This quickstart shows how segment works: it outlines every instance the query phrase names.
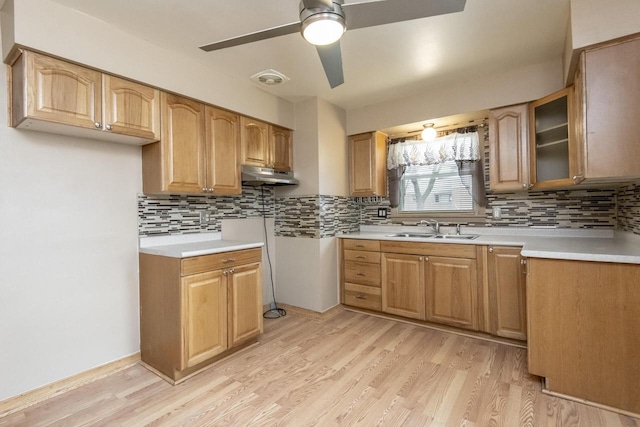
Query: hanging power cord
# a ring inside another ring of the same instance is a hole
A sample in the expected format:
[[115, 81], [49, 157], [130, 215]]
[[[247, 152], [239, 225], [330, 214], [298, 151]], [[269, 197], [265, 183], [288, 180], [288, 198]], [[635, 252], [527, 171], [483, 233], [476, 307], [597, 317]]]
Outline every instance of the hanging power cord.
[[261, 190], [261, 202], [263, 221], [264, 234], [267, 259], [269, 266], [271, 285], [273, 300], [273, 308], [268, 310], [263, 313], [263, 317], [267, 319], [274, 319], [286, 316], [286, 310], [277, 307], [277, 304], [275, 294], [275, 289], [273, 275], [272, 265], [270, 257], [266, 219], [267, 214], [265, 204], [264, 185], [260, 186]]

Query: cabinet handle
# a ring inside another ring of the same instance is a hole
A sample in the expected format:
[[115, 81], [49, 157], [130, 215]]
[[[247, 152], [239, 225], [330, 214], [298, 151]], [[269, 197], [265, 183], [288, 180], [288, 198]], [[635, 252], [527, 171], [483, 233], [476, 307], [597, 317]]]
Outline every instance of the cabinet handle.
[[494, 251], [493, 247], [489, 247], [489, 250], [488, 248], [489, 253], [493, 253]]
[[575, 175], [577, 176], [573, 176], [572, 181], [573, 179], [574, 184], [577, 184], [581, 182], [585, 179], [583, 175]]
[[366, 296], [361, 294], [359, 294], [354, 297], [357, 299], [365, 300], [366, 298]]
[[235, 269], [233, 268], [232, 267], [229, 271], [230, 274], [234, 274], [235, 273]]
[[112, 125], [108, 124], [105, 126], [106, 130], [111, 131], [112, 129]]
[[95, 122], [94, 125], [96, 128], [101, 128], [101, 123], [99, 122]]
[[363, 256], [359, 255], [361, 256], [357, 256], [354, 258], [359, 259], [365, 259], [368, 257], [364, 256]]
[[360, 244], [356, 244], [355, 247], [360, 248], [364, 248], [364, 245]]
[[522, 265], [526, 265], [527, 263], [526, 259], [521, 259], [521, 263]]
[[223, 273], [224, 276], [228, 275], [228, 270], [224, 270]]
[[212, 193], [214, 192], [214, 188], [208, 188], [208, 190], [211, 194]]
[[226, 263], [234, 262], [237, 260], [234, 258], [228, 258], [230, 259], [225, 259], [221, 262]]
[[422, 261], [424, 260], [424, 257], [419, 257], [419, 260]]
[[530, 189], [534, 187], [534, 184], [530, 183], [528, 186], [529, 190]]
[[361, 272], [357, 272], [356, 275], [357, 276], [365, 276], [365, 274]]
[[521, 185], [523, 186], [521, 187], [526, 189], [528, 186], [528, 184], [524, 183]]

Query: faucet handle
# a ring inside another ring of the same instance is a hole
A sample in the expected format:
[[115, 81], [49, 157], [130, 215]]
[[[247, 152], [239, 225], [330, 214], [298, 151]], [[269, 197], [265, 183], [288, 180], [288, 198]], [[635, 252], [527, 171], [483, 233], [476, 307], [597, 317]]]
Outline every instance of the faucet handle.
[[457, 223], [459, 224], [456, 224], [456, 235], [460, 235], [461, 233], [461, 224]]

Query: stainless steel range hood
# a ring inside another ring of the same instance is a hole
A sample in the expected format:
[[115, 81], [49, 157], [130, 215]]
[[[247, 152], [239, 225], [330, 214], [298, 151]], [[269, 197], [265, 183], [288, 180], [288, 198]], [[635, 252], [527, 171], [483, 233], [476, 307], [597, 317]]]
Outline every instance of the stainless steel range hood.
[[296, 185], [300, 182], [294, 177], [293, 172], [287, 172], [275, 171], [274, 169], [243, 165], [241, 177], [243, 183], [249, 185], [255, 186], [266, 185]]

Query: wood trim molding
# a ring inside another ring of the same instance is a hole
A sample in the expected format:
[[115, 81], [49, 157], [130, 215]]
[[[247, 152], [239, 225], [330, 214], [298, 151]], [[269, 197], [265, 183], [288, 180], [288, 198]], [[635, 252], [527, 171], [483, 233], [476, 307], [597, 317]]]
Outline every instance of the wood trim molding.
[[140, 363], [140, 353], [138, 352], [133, 354], [79, 373], [13, 397], [0, 402], [0, 419], [10, 414], [24, 409], [30, 406], [66, 392], [96, 380], [110, 375], [134, 365]]

